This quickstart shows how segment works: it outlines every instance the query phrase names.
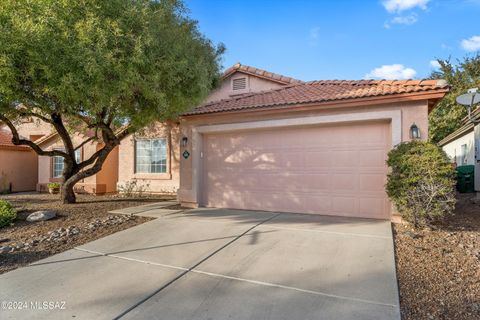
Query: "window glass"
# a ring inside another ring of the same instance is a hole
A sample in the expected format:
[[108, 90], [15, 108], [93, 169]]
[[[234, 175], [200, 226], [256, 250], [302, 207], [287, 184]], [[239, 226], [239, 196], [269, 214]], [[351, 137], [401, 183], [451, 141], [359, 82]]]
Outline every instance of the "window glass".
[[136, 173], [167, 173], [167, 150], [166, 139], [153, 139], [151, 140], [136, 140]]
[[58, 178], [62, 177], [63, 172], [64, 168], [64, 158], [60, 156], [54, 156], [53, 159], [53, 172], [52, 174], [53, 178]]
[[80, 149], [76, 149], [78, 150], [75, 150], [75, 161], [77, 164], [81, 162], [81, 153]]

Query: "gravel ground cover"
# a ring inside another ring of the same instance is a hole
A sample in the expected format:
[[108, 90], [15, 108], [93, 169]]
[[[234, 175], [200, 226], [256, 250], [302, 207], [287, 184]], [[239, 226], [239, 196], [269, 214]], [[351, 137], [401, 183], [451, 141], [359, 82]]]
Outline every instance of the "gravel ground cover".
[[[100, 196], [78, 195], [78, 203], [65, 205], [60, 201], [58, 195], [31, 193], [33, 194], [21, 194], [1, 195], [0, 199], [9, 201], [18, 211], [17, 219], [13, 225], [0, 229], [0, 255], [0, 274], [83, 244], [151, 220], [150, 218], [124, 215], [109, 214], [108, 211], [155, 202], [173, 199], [169, 197], [119, 198], [115, 196]], [[58, 216], [50, 220], [38, 222], [29, 222], [25, 220], [28, 215], [36, 210], [55, 210]]]
[[459, 194], [455, 215], [447, 219], [444, 223], [420, 230], [415, 230], [410, 225], [398, 224], [394, 225], [394, 230], [398, 278], [399, 282], [402, 320], [433, 319], [453, 319], [457, 320], [470, 319], [480, 319], [480, 201], [475, 201], [473, 194]]

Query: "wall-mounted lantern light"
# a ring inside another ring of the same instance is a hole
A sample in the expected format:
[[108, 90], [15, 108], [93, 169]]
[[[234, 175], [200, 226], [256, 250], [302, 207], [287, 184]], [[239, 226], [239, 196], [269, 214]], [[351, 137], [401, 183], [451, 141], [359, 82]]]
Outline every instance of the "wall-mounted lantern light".
[[188, 142], [188, 138], [185, 136], [183, 136], [182, 139], [182, 147], [186, 147]]
[[422, 138], [421, 137], [420, 131], [419, 129], [415, 123], [413, 123], [410, 128], [410, 138], [414, 140]]

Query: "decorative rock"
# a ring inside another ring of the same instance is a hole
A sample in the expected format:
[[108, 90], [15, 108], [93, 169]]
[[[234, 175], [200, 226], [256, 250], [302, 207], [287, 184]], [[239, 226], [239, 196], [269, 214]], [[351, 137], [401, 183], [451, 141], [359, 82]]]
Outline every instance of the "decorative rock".
[[42, 211], [38, 211], [34, 212], [28, 216], [26, 220], [30, 222], [32, 222], [45, 221], [53, 218], [56, 217], [56, 212], [52, 211], [44, 210], [40, 210]]
[[0, 253], [7, 253], [11, 251], [12, 251], [13, 248], [9, 246], [1, 246], [0, 249]]

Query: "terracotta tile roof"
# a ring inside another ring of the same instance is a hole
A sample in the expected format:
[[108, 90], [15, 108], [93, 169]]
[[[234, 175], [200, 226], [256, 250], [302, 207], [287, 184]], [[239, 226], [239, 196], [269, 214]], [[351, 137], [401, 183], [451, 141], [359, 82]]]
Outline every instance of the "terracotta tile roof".
[[27, 146], [17, 146], [12, 143], [12, 134], [8, 131], [0, 129], [0, 149], [5, 149], [23, 151], [27, 151], [31, 149]]
[[237, 71], [263, 78], [279, 83], [284, 84], [303, 83], [303, 81], [281, 75], [264, 70], [249, 66], [240, 64], [241, 63], [237, 63], [223, 72], [222, 78], [225, 78]]
[[250, 109], [263, 109], [283, 106], [340, 101], [353, 100], [357, 99], [405, 94], [447, 92], [449, 87], [445, 80], [440, 80], [327, 80], [321, 80], [294, 84], [271, 90], [242, 95], [228, 99], [206, 103], [197, 107], [184, 115], [191, 115]]

